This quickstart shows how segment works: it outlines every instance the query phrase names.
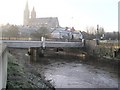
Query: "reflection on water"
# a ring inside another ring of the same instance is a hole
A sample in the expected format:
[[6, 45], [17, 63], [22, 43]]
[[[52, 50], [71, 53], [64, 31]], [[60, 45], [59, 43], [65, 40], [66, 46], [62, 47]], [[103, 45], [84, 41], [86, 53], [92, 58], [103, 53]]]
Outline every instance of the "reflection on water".
[[85, 54], [80, 54], [76, 56], [78, 56], [82, 59], [80, 60], [85, 60], [86, 56]]

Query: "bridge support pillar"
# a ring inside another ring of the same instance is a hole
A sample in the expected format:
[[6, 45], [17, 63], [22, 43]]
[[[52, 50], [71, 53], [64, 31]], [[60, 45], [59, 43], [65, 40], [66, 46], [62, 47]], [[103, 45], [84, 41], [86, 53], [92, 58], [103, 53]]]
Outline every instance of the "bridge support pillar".
[[39, 60], [40, 57], [44, 57], [44, 50], [40, 48], [37, 48], [36, 51], [36, 55]]
[[37, 56], [36, 52], [36, 49], [34, 48], [30, 48], [30, 61], [36, 61], [37, 59], [36, 54]]
[[37, 61], [41, 58], [39, 57], [44, 57], [44, 50], [40, 48], [30, 48], [30, 61]]

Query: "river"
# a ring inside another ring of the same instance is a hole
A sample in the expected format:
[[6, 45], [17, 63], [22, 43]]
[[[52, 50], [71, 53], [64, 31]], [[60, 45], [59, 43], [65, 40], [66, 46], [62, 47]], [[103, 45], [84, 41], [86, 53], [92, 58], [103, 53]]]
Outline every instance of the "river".
[[[15, 50], [19, 53], [19, 56], [24, 57], [25, 60], [23, 60], [27, 63], [31, 64], [32, 68], [34, 67], [36, 71], [44, 76], [46, 80], [50, 82], [55, 88], [118, 88], [118, 71], [116, 65], [111, 65], [108, 63], [100, 62], [99, 64], [99, 60], [98, 60], [94, 58], [83, 58], [74, 56], [66, 55], [62, 55], [50, 53], [45, 55], [45, 57], [41, 58], [37, 61], [35, 62], [31, 62], [28, 55], [26, 53], [28, 52], [25, 50], [19, 51]], [[18, 54], [17, 55], [18, 57]]]
[[43, 58], [39, 59], [39, 62], [35, 63], [35, 66], [40, 68], [37, 70], [42, 73], [45, 76], [46, 80], [50, 81], [55, 88], [118, 88], [118, 73], [117, 69], [114, 65], [110, 65], [106, 63], [102, 62], [100, 65], [99, 62], [96, 60], [94, 60], [90, 62], [86, 62], [85, 59], [77, 57], [57, 55], [52, 55], [54, 56], [46, 56]]

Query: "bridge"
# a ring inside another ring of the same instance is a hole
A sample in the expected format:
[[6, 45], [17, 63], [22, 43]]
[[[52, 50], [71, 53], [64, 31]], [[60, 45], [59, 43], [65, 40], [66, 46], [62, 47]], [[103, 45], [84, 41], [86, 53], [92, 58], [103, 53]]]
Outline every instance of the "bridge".
[[57, 47], [55, 48], [59, 47], [63, 47], [61, 48], [68, 47], [84, 47], [84, 43], [82, 42], [68, 42], [54, 41], [27, 41], [13, 40], [3, 40], [0, 42], [2, 42], [7, 45], [8, 48], [33, 48], [44, 47], [48, 48], [46, 47], [51, 48]]
[[[0, 82], [1, 80], [0, 85], [0, 89], [5, 88], [6, 88], [7, 76], [7, 60], [8, 62], [7, 53], [7, 48], [24, 48], [22, 49], [27, 48], [31, 48], [31, 51], [32, 55], [30, 55], [30, 58], [37, 60], [35, 59], [39, 57], [37, 55], [38, 51], [41, 52], [40, 50], [43, 50], [45, 48], [70, 48], [74, 47], [75, 48], [79, 47], [80, 48], [84, 47], [84, 40], [81, 42], [69, 42], [53, 41], [45, 41], [44, 37], [43, 39], [40, 40], [42, 41], [33, 41], [17, 40], [0, 40]], [[40, 48], [42, 49], [39, 49]]]
[[[22, 49], [27, 48], [25, 49], [30, 48], [31, 53], [30, 58], [34, 59], [35, 61], [38, 57], [38, 53], [44, 51], [45, 48], [81, 48], [86, 47], [87, 51], [87, 53], [91, 55], [91, 54], [95, 55], [93, 54], [100, 55], [101, 53], [101, 56], [105, 56], [106, 54], [107, 53], [111, 55], [115, 52], [113, 51], [112, 50], [116, 49], [114, 50], [118, 49], [119, 54], [120, 52], [119, 50], [120, 46], [119, 47], [117, 41], [102, 41], [104, 40], [97, 42], [99, 41], [93, 40], [87, 40], [83, 41], [85, 40], [74, 42], [70, 42], [54, 41], [46, 41], [43, 39], [40, 41], [33, 41], [17, 40], [1, 40], [0, 43], [0, 82], [1, 80], [0, 85], [0, 89], [4, 88], [6, 87], [7, 75], [7, 52], [8, 48], [24, 48]], [[110, 51], [111, 50], [111, 53]]]

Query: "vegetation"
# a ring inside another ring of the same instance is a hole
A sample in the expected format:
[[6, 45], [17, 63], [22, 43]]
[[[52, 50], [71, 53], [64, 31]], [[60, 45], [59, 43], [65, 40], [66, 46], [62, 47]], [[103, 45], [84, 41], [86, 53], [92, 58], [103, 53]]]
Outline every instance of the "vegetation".
[[83, 32], [85, 31], [82, 32], [84, 37], [84, 39], [91, 40], [96, 39], [99, 38], [97, 39], [108, 40], [118, 40], [119, 34], [116, 30], [116, 33], [115, 31], [111, 32], [105, 32], [104, 28], [103, 27], [99, 27], [99, 25], [97, 28], [90, 26], [92, 27], [86, 27], [86, 31], [88, 32]]
[[32, 89], [37, 88], [43, 88], [45, 90], [53, 90], [53, 88], [48, 86], [45, 82], [41, 77], [41, 75], [37, 73], [37, 74], [32, 72], [30, 68], [29, 67], [25, 67], [25, 65], [22, 61], [21, 64], [17, 58], [16, 60], [16, 57], [10, 54], [8, 54], [8, 71], [7, 86], [7, 90], [16, 90], [17, 87], [19, 90], [23, 90], [23, 88], [32, 88], [30, 89], [34, 88]]
[[[18, 60], [14, 58], [16, 57], [14, 57], [10, 54], [9, 53], [8, 62], [8, 73], [7, 86], [8, 90], [10, 88], [19, 88], [23, 87], [24, 84], [21, 78], [20, 80], [21, 77], [22, 79], [25, 73], [23, 72], [24, 70], [23, 71], [23, 66], [21, 65], [16, 61]], [[25, 79], [25, 78], [24, 77], [24, 79]]]
[[31, 36], [35, 38], [39, 38], [43, 37], [48, 38], [50, 37], [50, 33], [48, 29], [45, 27], [40, 27], [37, 31], [31, 34]]
[[1, 28], [3, 29], [2, 32], [2, 36], [5, 37], [18, 37], [19, 33], [18, 27], [13, 25], [7, 25]]

